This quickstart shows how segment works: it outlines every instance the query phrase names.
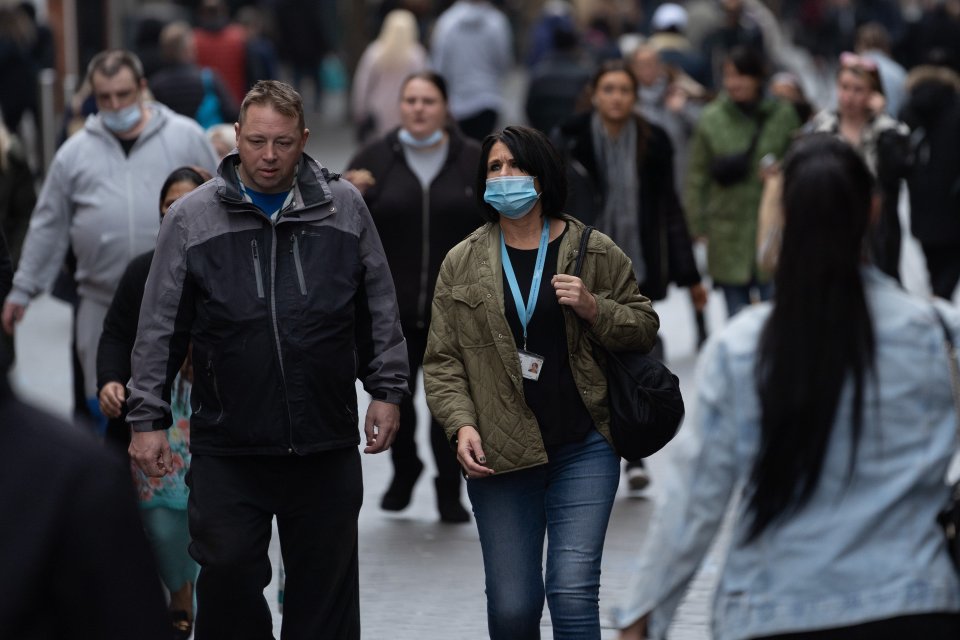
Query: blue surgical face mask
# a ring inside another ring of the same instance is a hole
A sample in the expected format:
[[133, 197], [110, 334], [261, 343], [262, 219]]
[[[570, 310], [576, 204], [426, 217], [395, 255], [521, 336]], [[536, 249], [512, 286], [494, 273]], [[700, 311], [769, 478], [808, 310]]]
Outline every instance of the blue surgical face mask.
[[484, 201], [492, 206], [502, 215], [510, 219], [520, 219], [532, 210], [540, 196], [534, 188], [534, 176], [506, 176], [487, 179], [484, 197]]
[[425, 138], [420, 139], [416, 138], [406, 128], [401, 128], [398, 133], [398, 137], [401, 143], [407, 146], [415, 148], [424, 148], [436, 145], [442, 140], [443, 134], [443, 130], [439, 129]]
[[142, 116], [140, 102], [135, 103], [115, 111], [102, 111], [101, 115], [104, 125], [111, 131], [115, 133], [122, 133], [133, 129], [139, 122]]

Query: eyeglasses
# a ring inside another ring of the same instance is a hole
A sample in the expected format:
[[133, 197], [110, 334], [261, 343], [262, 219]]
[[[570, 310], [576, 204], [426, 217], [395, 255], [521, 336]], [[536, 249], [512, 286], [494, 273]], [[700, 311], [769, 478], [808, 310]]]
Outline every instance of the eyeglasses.
[[841, 67], [845, 68], [858, 69], [870, 72], [875, 72], [878, 68], [876, 63], [869, 58], [850, 52], [842, 52], [839, 59]]

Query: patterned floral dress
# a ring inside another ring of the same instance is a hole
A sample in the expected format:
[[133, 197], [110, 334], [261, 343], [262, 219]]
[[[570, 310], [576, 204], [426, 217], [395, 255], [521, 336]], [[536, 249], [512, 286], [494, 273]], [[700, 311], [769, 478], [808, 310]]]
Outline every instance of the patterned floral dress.
[[171, 410], [173, 423], [168, 432], [168, 439], [171, 450], [173, 471], [160, 478], [146, 476], [135, 463], [131, 464], [141, 508], [146, 509], [160, 507], [178, 510], [186, 510], [188, 491], [185, 482], [185, 476], [190, 464], [189, 442], [191, 409], [190, 404], [191, 384], [180, 372], [175, 379], [171, 396]]

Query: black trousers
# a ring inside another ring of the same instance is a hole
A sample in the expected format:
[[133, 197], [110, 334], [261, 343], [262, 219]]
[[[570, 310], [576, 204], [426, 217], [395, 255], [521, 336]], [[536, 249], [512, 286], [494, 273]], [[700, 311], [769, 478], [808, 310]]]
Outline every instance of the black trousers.
[[960, 637], [960, 614], [932, 613], [897, 617], [874, 621], [852, 626], [823, 630], [768, 636], [754, 640], [903, 640], [912, 639], [935, 640], [955, 640]]
[[277, 518], [280, 542], [286, 576], [281, 640], [360, 640], [357, 520], [362, 501], [363, 491], [359, 452], [353, 447], [304, 456], [224, 456], [194, 455], [187, 478], [190, 489], [188, 512], [191, 539], [190, 554], [201, 566], [196, 588], [197, 608], [194, 640], [265, 640], [273, 638], [270, 610], [263, 593], [272, 578], [268, 551], [274, 514]]
[[925, 256], [932, 290], [934, 295], [948, 300], [952, 299], [954, 291], [960, 278], [960, 248], [950, 245], [942, 246], [923, 244], [922, 248]]
[[[405, 324], [402, 328], [407, 345], [410, 376], [410, 394], [404, 397], [399, 406], [400, 416], [400, 427], [395, 440], [391, 447], [391, 454], [395, 472], [399, 475], [410, 474], [417, 465], [418, 458], [415, 437], [417, 418], [414, 400], [417, 388], [417, 372], [422, 366], [426, 345], [428, 329], [406, 326]], [[431, 417], [430, 426], [430, 435], [431, 445], [438, 472], [438, 480], [441, 485], [449, 487], [451, 491], [459, 491], [459, 484], [461, 480], [460, 465], [441, 425]]]

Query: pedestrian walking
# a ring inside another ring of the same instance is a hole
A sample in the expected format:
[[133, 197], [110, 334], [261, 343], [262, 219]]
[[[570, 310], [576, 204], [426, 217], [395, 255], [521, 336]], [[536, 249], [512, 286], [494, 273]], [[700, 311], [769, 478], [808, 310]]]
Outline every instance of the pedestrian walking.
[[908, 96], [903, 115], [904, 122], [911, 128], [911, 163], [906, 176], [910, 201], [910, 227], [912, 235], [920, 242], [926, 263], [933, 295], [950, 300], [960, 279], [960, 199], [960, 130], [960, 75], [945, 66], [921, 65], [910, 71], [907, 82]]
[[236, 128], [237, 149], [222, 161], [217, 177], [174, 203], [164, 220], [145, 289], [132, 362], [128, 420], [133, 428], [130, 454], [149, 477], [160, 478], [175, 470], [165, 429], [171, 425], [170, 389], [190, 346], [195, 372], [193, 380], [188, 511], [192, 556], [200, 565], [195, 626], [197, 638], [271, 638], [273, 626], [263, 592], [272, 577], [268, 553], [272, 518], [276, 516], [286, 574], [283, 629], [284, 638], [360, 638], [357, 522], [362, 496], [355, 380], [359, 377], [373, 398], [365, 418], [366, 454], [387, 451], [396, 434], [399, 402], [407, 392], [407, 358], [392, 280], [375, 226], [357, 190], [303, 153], [307, 140], [302, 99], [287, 83], [261, 80], [245, 96]]
[[[605, 376], [588, 343], [593, 338], [611, 350], [652, 348], [659, 321], [648, 300], [639, 292], [629, 259], [608, 237], [598, 232], [590, 236], [582, 279], [572, 275], [584, 224], [561, 212], [566, 198], [566, 181], [560, 156], [541, 132], [526, 127], [508, 127], [483, 141], [475, 191], [490, 221], [452, 249], [443, 262], [437, 284], [424, 367], [425, 388], [431, 412], [444, 427], [468, 479], [467, 486], [479, 532], [486, 580], [488, 628], [492, 640], [540, 638], [540, 620], [546, 595], [555, 638], [600, 638], [598, 599], [601, 556], [606, 529], [619, 480], [620, 462], [610, 443]], [[543, 570], [544, 536], [548, 539], [545, 577]]]
[[[480, 158], [480, 145], [462, 135], [449, 118], [446, 81], [435, 72], [425, 71], [409, 76], [400, 91], [399, 110], [401, 126], [361, 150], [347, 165], [351, 168], [344, 176], [360, 189], [382, 239], [398, 297], [401, 324], [408, 351], [411, 393], [400, 403], [400, 430], [390, 450], [395, 473], [380, 505], [387, 511], [401, 511], [409, 505], [414, 487], [423, 469], [415, 441], [417, 415], [412, 394], [416, 391], [416, 374], [422, 366], [430, 322], [430, 305], [440, 266], [448, 251], [483, 222], [483, 214], [474, 196], [473, 185]], [[441, 425], [430, 418], [430, 437], [437, 473], [435, 483], [440, 520], [455, 523], [469, 521], [469, 514], [460, 502], [461, 471]]]
[[217, 72], [211, 68], [201, 68], [196, 63], [195, 35], [189, 24], [183, 21], [176, 21], [165, 26], [160, 35], [160, 45], [164, 65], [148, 79], [150, 89], [155, 99], [180, 114], [194, 119], [206, 129], [220, 123], [234, 123], [237, 117], [239, 105]]
[[[670, 282], [689, 289], [694, 308], [700, 312], [706, 307], [707, 293], [700, 280], [684, 215], [675, 187], [673, 172], [673, 148], [665, 130], [635, 113], [639, 84], [626, 62], [616, 60], [603, 63], [593, 76], [590, 84], [593, 109], [567, 122], [560, 130], [571, 187], [565, 210], [584, 222], [607, 234], [630, 259], [641, 293], [652, 301], [665, 299]], [[646, 487], [650, 479], [641, 460], [626, 465], [630, 490], [639, 491]], [[661, 360], [666, 357], [659, 337], [652, 353]]]
[[746, 310], [712, 337], [699, 364], [697, 406], [685, 425], [683, 467], [643, 547], [632, 584], [616, 619], [622, 639], [663, 638], [689, 583], [712, 542], [733, 498], [733, 531], [713, 605], [713, 637], [719, 640], [755, 638], [808, 639], [960, 638], [960, 577], [951, 562], [937, 515], [949, 497], [946, 472], [956, 446], [957, 413], [954, 406], [944, 330], [960, 336], [960, 314], [947, 305], [912, 296], [864, 258], [862, 249], [872, 217], [873, 178], [863, 159], [844, 141], [822, 134], [799, 139], [784, 161], [785, 226], [773, 302]]
[[878, 223], [872, 227], [869, 239], [869, 247], [874, 263], [885, 273], [898, 279], [902, 235], [898, 215], [900, 183], [907, 170], [909, 127], [884, 113], [885, 100], [877, 64], [871, 59], [849, 52], [840, 55], [837, 77], [837, 108], [820, 111], [807, 126], [805, 130], [815, 132], [828, 132], [841, 137], [859, 151], [876, 178], [881, 195], [881, 205]]
[[397, 104], [398, 97], [409, 75], [426, 69], [428, 57], [426, 51], [419, 41], [419, 30], [414, 14], [404, 9], [397, 9], [387, 14], [378, 38], [369, 44], [361, 56], [354, 75], [351, 92], [351, 108], [358, 141], [362, 144], [367, 144], [386, 135], [402, 124]]
[[782, 157], [799, 122], [792, 105], [763, 96], [765, 76], [764, 61], [755, 50], [737, 46], [730, 53], [724, 64], [724, 92], [706, 107], [695, 130], [690, 153], [690, 165], [684, 199], [690, 230], [694, 237], [707, 243], [709, 275], [723, 292], [729, 316], [733, 316], [756, 297], [764, 301], [771, 296], [770, 274], [757, 267], [756, 256], [758, 213], [762, 192], [761, 159]]
[[10, 334], [22, 318], [31, 299], [53, 284], [69, 247], [75, 256], [79, 303], [76, 319], [76, 347], [83, 374], [84, 391], [88, 406], [97, 416], [96, 353], [104, 318], [123, 271], [132, 258], [155, 246], [158, 223], [155, 202], [164, 178], [175, 166], [192, 165], [213, 169], [217, 163], [212, 149], [197, 122], [174, 113], [159, 103], [147, 101], [145, 81], [139, 59], [127, 50], [107, 50], [92, 58], [87, 73], [100, 113], [86, 119], [83, 130], [71, 137], [56, 153], [31, 218], [31, 224], [23, 245], [12, 292], [7, 296], [2, 313], [3, 329]]
[[[164, 598], [136, 508], [126, 460], [101, 445], [90, 434], [19, 401], [10, 388], [7, 375], [13, 356], [5, 340], [0, 342], [0, 445], [9, 458], [0, 477], [0, 508], [5, 517], [0, 529], [0, 564], [6, 585], [0, 604], [0, 637], [52, 640], [76, 636], [106, 640], [170, 640], [169, 627], [164, 618]], [[29, 477], [29, 490], [25, 489], [24, 479]]]
[[501, 83], [513, 64], [513, 34], [506, 16], [488, 0], [457, 0], [437, 18], [431, 41], [431, 56], [433, 68], [448, 81], [450, 94], [450, 111], [464, 134], [480, 142], [495, 128], [503, 107], [504, 97]]
[[[170, 595], [168, 608], [175, 638], [186, 640], [193, 630], [193, 589], [199, 568], [188, 552], [190, 539], [187, 523], [187, 490], [184, 479], [190, 464], [189, 443], [190, 393], [193, 375], [192, 363], [189, 354], [171, 388], [171, 411], [173, 426], [169, 430], [174, 471], [158, 481], [149, 478], [133, 463], [133, 473], [145, 530], [155, 554], [161, 579]], [[130, 378], [130, 358], [135, 340], [143, 293], [154, 251], [150, 251], [133, 259], [125, 270], [106, 316], [98, 350], [97, 367], [100, 410], [109, 419], [106, 437], [126, 451], [130, 441], [129, 427], [126, 422], [126, 383]], [[160, 221], [174, 201], [212, 178], [205, 170], [181, 166], [168, 176], [160, 192]]]

